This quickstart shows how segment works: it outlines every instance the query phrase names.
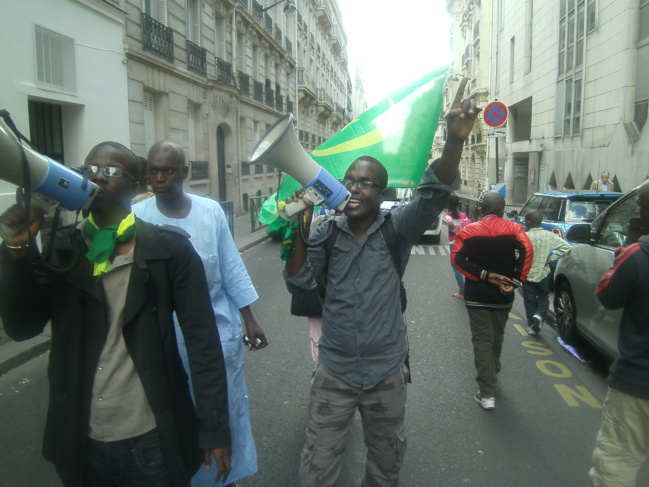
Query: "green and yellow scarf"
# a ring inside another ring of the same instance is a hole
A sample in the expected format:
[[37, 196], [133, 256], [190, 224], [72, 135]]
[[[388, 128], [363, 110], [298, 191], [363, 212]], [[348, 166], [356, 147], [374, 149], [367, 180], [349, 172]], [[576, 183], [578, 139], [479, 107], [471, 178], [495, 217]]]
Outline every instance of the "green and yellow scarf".
[[118, 224], [110, 225], [100, 228], [97, 226], [91, 214], [88, 218], [85, 225], [85, 232], [91, 242], [91, 246], [89, 250], [85, 255], [94, 265], [93, 275], [98, 276], [109, 271], [113, 267], [109, 259], [114, 252], [115, 248], [117, 242], [124, 242], [130, 239], [135, 233], [135, 217], [133, 211]]

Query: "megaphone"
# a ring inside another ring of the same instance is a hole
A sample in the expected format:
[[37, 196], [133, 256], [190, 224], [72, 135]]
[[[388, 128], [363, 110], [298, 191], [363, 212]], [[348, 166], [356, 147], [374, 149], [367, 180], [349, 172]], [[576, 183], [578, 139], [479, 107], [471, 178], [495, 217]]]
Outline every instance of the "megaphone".
[[[316, 163], [302, 147], [296, 135], [293, 125], [293, 115], [288, 113], [274, 123], [254, 148], [249, 159], [249, 164], [264, 164], [272, 166], [285, 172], [299, 182], [306, 189], [306, 197], [316, 205], [320, 205], [339, 211], [344, 209], [351, 196], [345, 187], [325, 169]], [[303, 201], [287, 204], [283, 211], [279, 212], [282, 217], [288, 220], [295, 220], [306, 207]]]
[[3, 110], [0, 119], [0, 178], [17, 186], [25, 187], [23, 160], [23, 150], [26, 157], [30, 181], [30, 190], [34, 195], [34, 202], [47, 211], [59, 205], [68, 210], [87, 210], [98, 190], [98, 186], [90, 181], [81, 174], [42, 154], [21, 143], [18, 137], [5, 121], [9, 113]]

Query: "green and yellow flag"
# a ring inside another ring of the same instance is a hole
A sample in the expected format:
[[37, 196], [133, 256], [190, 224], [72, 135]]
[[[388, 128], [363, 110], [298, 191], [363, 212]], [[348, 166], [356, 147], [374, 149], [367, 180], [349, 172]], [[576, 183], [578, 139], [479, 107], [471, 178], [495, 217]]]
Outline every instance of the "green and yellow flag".
[[[444, 67], [427, 74], [398, 90], [366, 111], [312, 152], [311, 157], [335, 177], [342, 178], [349, 165], [360, 156], [372, 156], [383, 163], [389, 174], [389, 187], [416, 187], [426, 169], [441, 110], [443, 99], [442, 93], [448, 67]], [[276, 221], [279, 217], [276, 210], [276, 201], [283, 201], [302, 186], [287, 174], [276, 193], [263, 206], [259, 216], [260, 221], [270, 226], [269, 231], [277, 232], [284, 224]]]

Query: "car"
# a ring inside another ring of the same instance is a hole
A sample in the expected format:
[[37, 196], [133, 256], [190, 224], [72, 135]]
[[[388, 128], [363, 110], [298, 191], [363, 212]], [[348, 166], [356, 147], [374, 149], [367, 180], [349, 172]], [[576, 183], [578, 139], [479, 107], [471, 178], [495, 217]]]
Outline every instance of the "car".
[[[388, 188], [387, 194], [385, 199], [381, 205], [381, 209], [384, 210], [390, 211], [395, 208], [406, 204], [411, 201], [413, 194], [413, 188]], [[422, 238], [427, 239], [430, 244], [439, 244], [441, 239], [441, 235], [443, 212], [431, 223], [429, 228], [425, 232]]]
[[585, 191], [545, 191], [537, 192], [531, 195], [520, 211], [513, 210], [507, 214], [510, 219], [524, 225], [524, 218], [526, 213], [533, 210], [539, 210], [543, 215], [542, 227], [557, 234], [571, 243], [566, 237], [566, 233], [571, 226], [577, 223], [592, 222], [612, 203], [624, 194], [617, 192]]
[[623, 246], [629, 221], [637, 215], [636, 195], [638, 187], [619, 198], [591, 223], [575, 224], [567, 231], [566, 239], [572, 242], [571, 250], [557, 263], [554, 281], [555, 290], [554, 303], [555, 317], [560, 336], [568, 345], [576, 345], [583, 338], [590, 342], [606, 357], [611, 360], [618, 356], [617, 341], [621, 310], [608, 310], [601, 305], [595, 293], [596, 288], [601, 278], [614, 261], [614, 252], [616, 248]]

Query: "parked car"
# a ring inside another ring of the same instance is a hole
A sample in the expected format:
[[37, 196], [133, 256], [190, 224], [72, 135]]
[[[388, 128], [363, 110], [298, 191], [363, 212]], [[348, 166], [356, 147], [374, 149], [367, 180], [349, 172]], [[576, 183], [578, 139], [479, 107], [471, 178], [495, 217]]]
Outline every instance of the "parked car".
[[[390, 211], [395, 208], [406, 204], [411, 201], [413, 194], [413, 188], [388, 188], [388, 192], [385, 199], [381, 205], [381, 209]], [[431, 244], [439, 244], [441, 237], [442, 222], [443, 211], [431, 224], [424, 234], [424, 236]]]
[[637, 216], [636, 188], [623, 196], [610, 206], [590, 224], [573, 224], [567, 233], [566, 240], [572, 241], [572, 248], [558, 263], [555, 274], [555, 290], [554, 306], [557, 325], [560, 335], [565, 342], [572, 345], [577, 344], [583, 336], [612, 361], [618, 354], [617, 345], [618, 331], [622, 310], [606, 310], [596, 297], [595, 290], [602, 276], [614, 262], [614, 250], [623, 245], [629, 220]]
[[519, 212], [514, 210], [507, 214], [510, 219], [524, 225], [524, 218], [526, 213], [533, 210], [540, 210], [544, 218], [542, 227], [557, 234], [571, 243], [565, 234], [571, 226], [577, 223], [592, 222], [612, 203], [623, 195], [618, 192], [580, 191], [561, 192], [557, 191], [543, 191], [532, 194]]

